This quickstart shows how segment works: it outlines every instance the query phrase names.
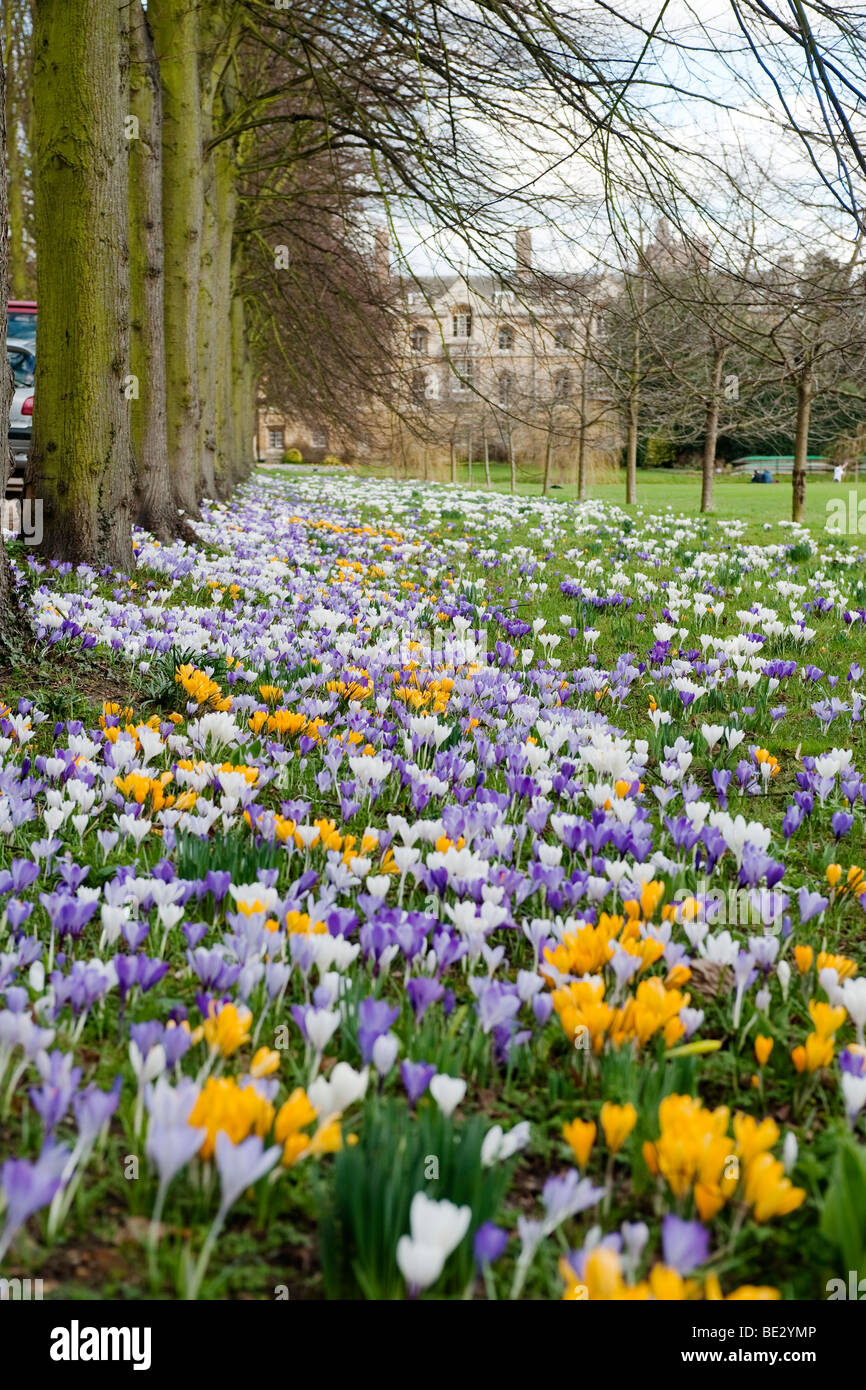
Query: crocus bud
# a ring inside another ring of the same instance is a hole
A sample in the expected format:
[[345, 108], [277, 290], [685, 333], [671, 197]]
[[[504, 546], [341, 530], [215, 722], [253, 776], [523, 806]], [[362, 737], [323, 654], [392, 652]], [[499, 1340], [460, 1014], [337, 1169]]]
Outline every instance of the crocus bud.
[[790, 1129], [786, 1134], [783, 1143], [783, 1165], [786, 1174], [790, 1174], [797, 1160], [798, 1154], [798, 1143], [795, 1132]]

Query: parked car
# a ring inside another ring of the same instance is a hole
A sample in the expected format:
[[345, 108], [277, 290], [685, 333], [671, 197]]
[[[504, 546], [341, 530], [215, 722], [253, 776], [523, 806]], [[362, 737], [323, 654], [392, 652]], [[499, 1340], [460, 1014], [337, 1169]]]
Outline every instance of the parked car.
[[13, 376], [14, 392], [11, 405], [8, 436], [12, 457], [12, 471], [7, 487], [7, 496], [20, 496], [23, 491], [25, 469], [31, 446], [35, 369], [35, 354], [31, 341], [7, 338], [6, 349]]
[[35, 347], [37, 312], [37, 305], [35, 301], [10, 301], [8, 305], [7, 339], [27, 342], [31, 348]]

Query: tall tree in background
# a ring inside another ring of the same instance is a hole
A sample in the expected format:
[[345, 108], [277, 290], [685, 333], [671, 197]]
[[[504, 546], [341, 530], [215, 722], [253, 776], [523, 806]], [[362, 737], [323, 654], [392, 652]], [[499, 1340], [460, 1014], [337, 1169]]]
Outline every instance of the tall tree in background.
[[39, 349], [36, 362], [33, 444], [30, 468], [34, 494], [43, 501], [45, 553], [74, 562], [132, 568], [132, 485], [128, 403], [126, 399], [129, 347], [127, 148], [126, 138], [129, 7], [125, 0], [37, 0], [33, 55], [33, 106], [36, 240], [39, 253]]
[[[5, 66], [0, 53], [0, 338], [5, 342], [7, 326], [8, 260], [9, 251], [6, 160]], [[12, 386], [11, 373], [4, 353], [0, 366], [0, 483], [4, 496], [9, 473], [10, 453], [7, 442]], [[6, 652], [14, 619], [11, 571], [5, 546], [0, 540], [0, 652]]]
[[199, 516], [198, 432], [201, 409], [198, 380], [198, 320], [202, 231], [204, 221], [201, 108], [198, 59], [199, 27], [197, 6], [188, 0], [149, 0], [147, 11], [161, 76], [163, 109], [162, 160], [165, 355], [167, 383], [167, 442], [169, 465], [175, 502], [187, 517]]
[[130, 373], [136, 386], [131, 402], [131, 437], [136, 476], [136, 521], [165, 543], [178, 533], [178, 514], [172, 490], [167, 449], [162, 204], [162, 93], [159, 68], [148, 21], [140, 0], [133, 0], [130, 19], [130, 114], [134, 121], [129, 148], [130, 323]]
[[32, 234], [32, 212], [30, 156], [32, 0], [3, 0], [3, 58], [6, 74], [5, 108], [7, 139], [7, 172], [9, 239], [9, 291], [12, 299], [26, 299], [33, 295], [35, 285]]

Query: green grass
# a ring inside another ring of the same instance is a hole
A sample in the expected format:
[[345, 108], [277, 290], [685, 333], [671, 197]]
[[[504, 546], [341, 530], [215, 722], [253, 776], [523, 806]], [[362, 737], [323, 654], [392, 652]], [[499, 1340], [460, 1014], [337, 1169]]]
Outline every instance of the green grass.
[[[590, 485], [589, 498], [615, 503], [630, 513], [671, 509], [674, 513], [699, 515], [701, 486], [699, 474], [657, 470], [641, 470], [638, 474], [638, 506], [627, 506], [625, 499], [625, 475], [623, 470], [616, 481]], [[746, 477], [716, 477], [713, 515], [717, 517], [743, 520], [754, 526], [791, 520], [791, 477], [780, 479], [771, 485], [752, 484]], [[866, 477], [857, 486], [852, 479], [838, 485], [829, 474], [807, 477], [806, 502], [806, 524], [816, 533], [823, 530], [828, 516], [828, 503], [841, 499], [847, 510], [850, 492], [866, 502]], [[542, 491], [541, 471], [518, 465], [517, 494], [537, 497]], [[490, 463], [491, 491], [510, 493], [510, 472], [506, 463]], [[555, 500], [574, 500], [577, 496], [577, 482], [566, 482], [553, 488], [548, 496]], [[472, 471], [472, 487], [486, 491], [483, 463], [475, 462]], [[469, 486], [469, 466], [464, 462], [458, 465], [458, 487]], [[365, 468], [359, 470], [363, 476], [388, 477], [387, 469]], [[866, 537], [866, 518], [864, 514], [862, 532]]]

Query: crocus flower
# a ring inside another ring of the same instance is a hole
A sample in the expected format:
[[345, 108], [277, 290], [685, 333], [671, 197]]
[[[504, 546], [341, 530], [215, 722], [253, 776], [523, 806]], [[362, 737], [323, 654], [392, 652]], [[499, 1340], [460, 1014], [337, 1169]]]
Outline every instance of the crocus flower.
[[0, 1261], [5, 1254], [15, 1236], [30, 1216], [50, 1203], [62, 1184], [62, 1176], [69, 1157], [69, 1149], [48, 1142], [36, 1160], [8, 1159], [0, 1169], [0, 1186], [6, 1199], [5, 1221], [0, 1239]]

